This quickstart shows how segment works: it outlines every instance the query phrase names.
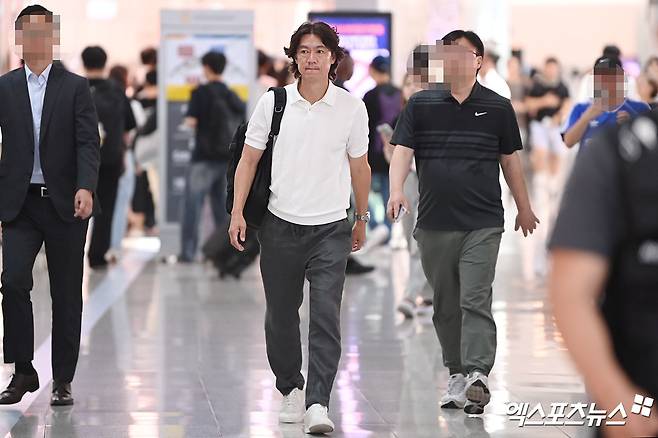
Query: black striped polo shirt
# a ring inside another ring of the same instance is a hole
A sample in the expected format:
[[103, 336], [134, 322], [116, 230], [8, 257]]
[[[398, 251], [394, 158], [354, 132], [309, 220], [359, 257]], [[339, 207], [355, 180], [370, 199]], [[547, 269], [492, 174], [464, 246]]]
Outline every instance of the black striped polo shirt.
[[492, 227], [502, 227], [504, 222], [499, 179], [499, 154], [511, 154], [523, 148], [514, 111], [510, 101], [476, 82], [468, 98], [460, 104], [447, 90], [424, 90], [413, 95], [399, 118], [391, 143], [414, 149], [419, 181], [420, 200], [417, 226], [421, 229], [447, 231], [466, 231]]

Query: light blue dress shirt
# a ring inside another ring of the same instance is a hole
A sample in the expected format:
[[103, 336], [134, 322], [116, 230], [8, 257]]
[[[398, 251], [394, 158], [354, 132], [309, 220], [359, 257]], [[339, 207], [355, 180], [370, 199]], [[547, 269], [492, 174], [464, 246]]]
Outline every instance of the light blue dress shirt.
[[39, 144], [40, 136], [42, 114], [45, 94], [49, 75], [52, 65], [50, 63], [43, 72], [38, 76], [33, 72], [29, 68], [26, 63], [25, 68], [27, 84], [31, 107], [33, 121], [34, 143], [34, 158], [33, 169], [31, 179], [31, 184], [45, 184], [41, 165]]

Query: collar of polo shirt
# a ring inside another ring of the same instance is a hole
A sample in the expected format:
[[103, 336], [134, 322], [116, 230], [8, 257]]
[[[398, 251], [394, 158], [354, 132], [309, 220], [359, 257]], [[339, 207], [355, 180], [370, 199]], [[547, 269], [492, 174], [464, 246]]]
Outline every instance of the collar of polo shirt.
[[[472, 89], [469, 95], [462, 103], [463, 104], [467, 102], [480, 90], [481, 86], [477, 80], [476, 80]], [[443, 90], [445, 93], [444, 100], [447, 101], [456, 101], [452, 94], [450, 90]]]
[[[318, 102], [323, 102], [330, 106], [334, 105], [336, 99], [337, 87], [329, 80], [329, 85], [327, 90], [325, 94]], [[299, 82], [295, 80], [293, 89], [288, 93], [288, 99], [292, 105], [293, 104], [299, 101], [306, 101], [303, 96], [299, 93], [298, 86], [299, 88]]]

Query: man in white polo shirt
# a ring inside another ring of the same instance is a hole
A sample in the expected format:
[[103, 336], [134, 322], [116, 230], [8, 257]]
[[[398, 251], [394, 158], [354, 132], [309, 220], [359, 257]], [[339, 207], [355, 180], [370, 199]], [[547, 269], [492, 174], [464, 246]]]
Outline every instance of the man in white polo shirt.
[[[304, 421], [306, 433], [325, 433], [333, 431], [334, 425], [328, 417], [329, 399], [341, 354], [340, 309], [347, 259], [351, 251], [357, 251], [364, 245], [371, 174], [367, 159], [368, 141], [368, 119], [364, 102], [331, 83], [343, 54], [336, 31], [323, 22], [303, 24], [292, 36], [286, 55], [292, 59], [291, 69], [298, 81], [286, 87], [287, 99], [279, 134], [273, 149], [271, 192], [269, 207], [258, 234], [261, 245], [261, 269], [266, 298], [266, 317], [265, 328], [268, 360], [276, 377], [276, 387], [284, 396], [279, 421], [288, 423]], [[247, 229], [242, 212], [259, 161], [266, 146], [274, 107], [274, 93], [268, 92], [261, 97], [249, 122], [243, 154], [236, 171], [233, 210], [229, 232], [233, 246], [242, 251]], [[302, 303], [305, 277], [310, 282], [309, 366], [305, 402], [303, 390], [305, 382], [301, 373], [302, 359], [298, 310]], [[356, 220], [353, 227], [347, 217], [350, 197], [350, 182], [355, 194]]]

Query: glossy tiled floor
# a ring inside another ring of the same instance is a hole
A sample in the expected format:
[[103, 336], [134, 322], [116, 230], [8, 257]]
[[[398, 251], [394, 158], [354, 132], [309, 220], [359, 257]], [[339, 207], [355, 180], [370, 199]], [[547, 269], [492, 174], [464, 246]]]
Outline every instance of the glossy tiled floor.
[[[120, 265], [105, 273], [88, 273], [82, 351], [74, 387], [75, 407], [53, 409], [49, 407], [49, 301], [44, 261], [40, 258], [35, 269], [34, 305], [37, 324], [37, 360], [43, 391], [13, 407], [0, 408], [0, 436], [105, 438], [137, 437], [302, 437], [301, 426], [279, 426], [277, 416], [280, 401], [265, 355], [263, 327], [264, 298], [256, 266], [240, 281], [220, 281], [208, 266], [166, 266], [148, 260], [154, 253], [133, 248]], [[498, 356], [490, 381], [494, 398], [481, 418], [469, 418], [461, 411], [441, 411], [437, 402], [449, 376], [441, 361], [440, 349], [429, 318], [406, 322], [394, 310], [404, 288], [405, 252], [380, 248], [363, 257], [378, 266], [376, 273], [347, 279], [342, 317], [344, 352], [330, 408], [338, 429], [333, 436], [360, 437], [575, 437], [586, 432], [573, 427], [520, 427], [506, 416], [506, 402], [587, 402], [583, 386], [567, 358], [547, 305], [543, 281], [533, 275], [543, 243], [540, 235], [524, 241], [511, 231], [504, 234], [495, 286], [494, 312], [498, 327]], [[9, 378], [11, 366], [5, 366], [0, 377]], [[302, 307], [305, 328], [309, 309]]]

